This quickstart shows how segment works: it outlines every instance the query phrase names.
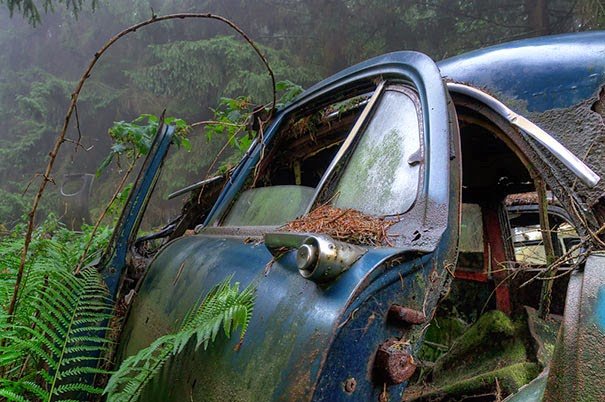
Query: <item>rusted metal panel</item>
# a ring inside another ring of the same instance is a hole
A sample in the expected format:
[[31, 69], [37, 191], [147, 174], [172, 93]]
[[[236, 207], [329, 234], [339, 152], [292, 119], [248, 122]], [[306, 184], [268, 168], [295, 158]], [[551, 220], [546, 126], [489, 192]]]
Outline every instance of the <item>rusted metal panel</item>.
[[[157, 256], [130, 312], [122, 343], [122, 356], [129, 355], [150, 343], [159, 336], [174, 330], [195, 301], [227, 273], [234, 273], [234, 278], [243, 284], [254, 283], [257, 287], [257, 299], [253, 318], [243, 344], [237, 349], [237, 338], [230, 341], [220, 339], [207, 351], [188, 350], [168, 363], [155, 383], [146, 392], [145, 400], [180, 400], [192, 394], [193, 400], [223, 400], [227, 392], [233, 400], [280, 400], [303, 401], [312, 400], [318, 386], [322, 387], [323, 379], [338, 383], [315, 395], [315, 400], [337, 400], [348, 395], [340, 384], [353, 377], [356, 382], [354, 396], [364, 398], [383, 390], [368, 372], [379, 344], [389, 337], [400, 338], [402, 334], [400, 326], [385, 326], [387, 311], [392, 302], [409, 303], [419, 309], [425, 308], [427, 314], [432, 314], [447, 274], [427, 256], [394, 266], [385, 266], [385, 259], [397, 256], [400, 251], [393, 249], [372, 249], [332, 284], [321, 286], [298, 275], [294, 250], [275, 263], [266, 275], [264, 268], [272, 257], [262, 245], [245, 244], [239, 240], [200, 236], [190, 236], [176, 241]], [[417, 339], [410, 339], [410, 354], [418, 346]], [[330, 352], [339, 357], [327, 357]]]
[[544, 400], [549, 401], [600, 401], [605, 400], [605, 372], [603, 368], [605, 364], [605, 322], [605, 252], [599, 252], [588, 257], [584, 270], [571, 275], [569, 284], [564, 318], [555, 349], [555, 353], [551, 365]]
[[487, 274], [483, 272], [470, 271], [459, 269], [455, 270], [455, 278], [458, 279], [471, 281], [480, 282], [484, 283], [489, 281], [489, 278]]

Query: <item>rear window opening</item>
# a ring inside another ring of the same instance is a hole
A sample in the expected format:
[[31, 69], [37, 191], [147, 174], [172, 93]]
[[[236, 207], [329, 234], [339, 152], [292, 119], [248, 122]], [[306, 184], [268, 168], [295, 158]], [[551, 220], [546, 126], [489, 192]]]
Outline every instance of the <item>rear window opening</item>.
[[[445, 390], [444, 400], [449, 400], [450, 390], [464, 384], [466, 396], [480, 399], [485, 396], [491, 400], [508, 374], [505, 369], [517, 374], [521, 371], [520, 364], [527, 364], [535, 359], [534, 351], [521, 345], [525, 341], [528, 345], [547, 332], [549, 345], [553, 344], [565, 306], [570, 270], [579, 258], [573, 252], [580, 239], [568, 215], [543, 182], [544, 178], [534, 181], [533, 177], [540, 177], [534, 164], [524, 161], [530, 158], [517, 143], [518, 135], [507, 123], [480, 105], [454, 95], [460, 130], [462, 157], [462, 201], [457, 265], [449, 294], [442, 300], [427, 332], [418, 357], [434, 370], [429, 376], [412, 379], [407, 393], [419, 401], [431, 400]], [[548, 263], [572, 251], [567, 263], [557, 268], [549, 297], [542, 296], [548, 294], [546, 276]], [[513, 361], [507, 347], [517, 341], [521, 352]], [[475, 385], [476, 378], [486, 378], [495, 372], [501, 373], [496, 380], [483, 380]], [[477, 338], [477, 331], [484, 331], [490, 335]], [[549, 315], [544, 319], [539, 317], [539, 311]], [[537, 371], [527, 378], [535, 378]], [[504, 321], [509, 329], [504, 332]]]
[[[535, 281], [528, 285], [523, 283], [546, 268], [547, 264], [539, 217], [539, 200], [536, 194], [536, 186], [528, 169], [510, 143], [503, 141], [507, 136], [499, 125], [488, 116], [467, 107], [468, 103], [456, 105], [460, 129], [463, 171], [462, 209], [459, 251], [454, 288], [460, 288], [446, 304], [452, 303], [469, 321], [473, 321], [486, 311], [497, 308], [519, 313], [525, 305], [537, 308], [542, 281]], [[554, 247], [555, 258], [561, 256], [580, 240], [574, 228], [565, 216], [565, 212], [548, 191], [549, 224]], [[551, 312], [562, 315], [568, 276], [557, 279], [556, 291], [553, 295]], [[478, 302], [466, 298], [464, 288], [474, 289], [478, 286], [485, 288], [482, 300]], [[560, 269], [567, 270], [570, 263]], [[508, 302], [503, 296], [507, 292]]]

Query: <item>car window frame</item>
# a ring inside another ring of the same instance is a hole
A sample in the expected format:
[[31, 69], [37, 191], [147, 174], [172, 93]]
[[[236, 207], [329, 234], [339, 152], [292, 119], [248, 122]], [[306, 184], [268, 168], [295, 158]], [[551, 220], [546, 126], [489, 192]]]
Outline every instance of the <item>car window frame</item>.
[[[421, 101], [417, 89], [407, 83], [394, 80], [380, 80], [372, 94], [366, 102], [360, 115], [355, 122], [327, 168], [324, 172], [315, 189], [315, 193], [304, 210], [303, 217], [318, 206], [329, 202], [334, 196], [334, 188], [338, 185], [347, 166], [350, 162], [369, 125], [379, 110], [382, 100], [388, 91], [403, 93], [413, 104], [418, 126], [418, 148], [409, 159], [413, 156], [415, 161], [408, 160], [408, 163], [420, 164], [417, 176], [414, 200], [405, 209], [402, 203], [400, 211], [385, 216], [392, 217], [399, 217], [412, 209], [421, 193], [421, 187], [424, 177], [424, 164], [419, 163], [424, 159], [425, 146], [424, 142], [425, 132]], [[266, 227], [268, 231], [281, 225], [263, 225], [259, 226], [247, 225], [224, 225], [225, 221], [229, 218], [230, 212], [241, 195], [248, 188], [242, 188], [233, 199], [229, 207], [215, 221], [213, 226], [217, 228], [254, 228], [262, 231], [261, 227]], [[280, 133], [289, 120], [285, 118], [280, 126], [276, 128], [277, 134], [270, 141], [277, 141]], [[358, 94], [352, 94], [348, 99], [354, 98]], [[327, 101], [327, 105], [335, 103]], [[375, 216], [384, 216], [376, 214]]]

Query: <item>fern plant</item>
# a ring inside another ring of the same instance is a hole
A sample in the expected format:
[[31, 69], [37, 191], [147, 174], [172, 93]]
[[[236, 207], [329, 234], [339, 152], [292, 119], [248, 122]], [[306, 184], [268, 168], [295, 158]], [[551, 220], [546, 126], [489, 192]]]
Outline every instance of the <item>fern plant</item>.
[[[0, 240], [0, 306], [0, 399], [11, 401], [59, 401], [88, 399], [93, 394], [100, 394], [102, 390], [91, 385], [94, 375], [105, 372], [97, 368], [98, 359], [111, 345], [99, 334], [104, 332], [103, 324], [111, 315], [111, 306], [106, 289], [97, 271], [91, 268], [85, 269], [76, 277], [72, 272], [87, 235], [75, 233], [63, 228], [52, 217], [46, 225], [37, 231], [20, 290], [17, 307], [12, 318], [4, 313], [11, 296], [23, 241], [16, 235]], [[105, 228], [95, 240], [95, 245], [100, 249], [107, 240], [111, 230]]]
[[213, 342], [222, 327], [225, 334], [228, 338], [237, 328], [241, 328], [240, 340], [244, 337], [251, 317], [255, 298], [253, 286], [249, 286], [240, 292], [238, 282], [231, 286], [229, 277], [212, 289], [198, 307], [193, 309], [185, 318], [181, 327], [178, 332], [160, 337], [149, 346], [123, 361], [120, 367], [111, 377], [105, 390], [108, 395], [107, 402], [126, 402], [137, 401], [145, 387], [160, 371], [169, 358], [182, 352], [186, 346], [195, 338], [195, 347], [196, 351], [202, 344], [205, 350], [211, 341]]

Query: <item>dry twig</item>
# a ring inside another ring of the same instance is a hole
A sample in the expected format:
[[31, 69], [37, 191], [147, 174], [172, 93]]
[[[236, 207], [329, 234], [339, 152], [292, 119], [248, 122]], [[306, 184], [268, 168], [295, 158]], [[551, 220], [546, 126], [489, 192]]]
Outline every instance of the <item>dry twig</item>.
[[74, 274], [78, 274], [82, 268], [97, 231], [100, 226], [106, 215], [124, 187], [128, 178], [133, 170], [135, 166], [136, 161], [132, 161], [126, 172], [123, 176], [115, 191], [110, 200], [102, 212], [97, 219], [93, 228], [91, 232], [90, 237], [81, 255], [78, 263], [74, 271]]

